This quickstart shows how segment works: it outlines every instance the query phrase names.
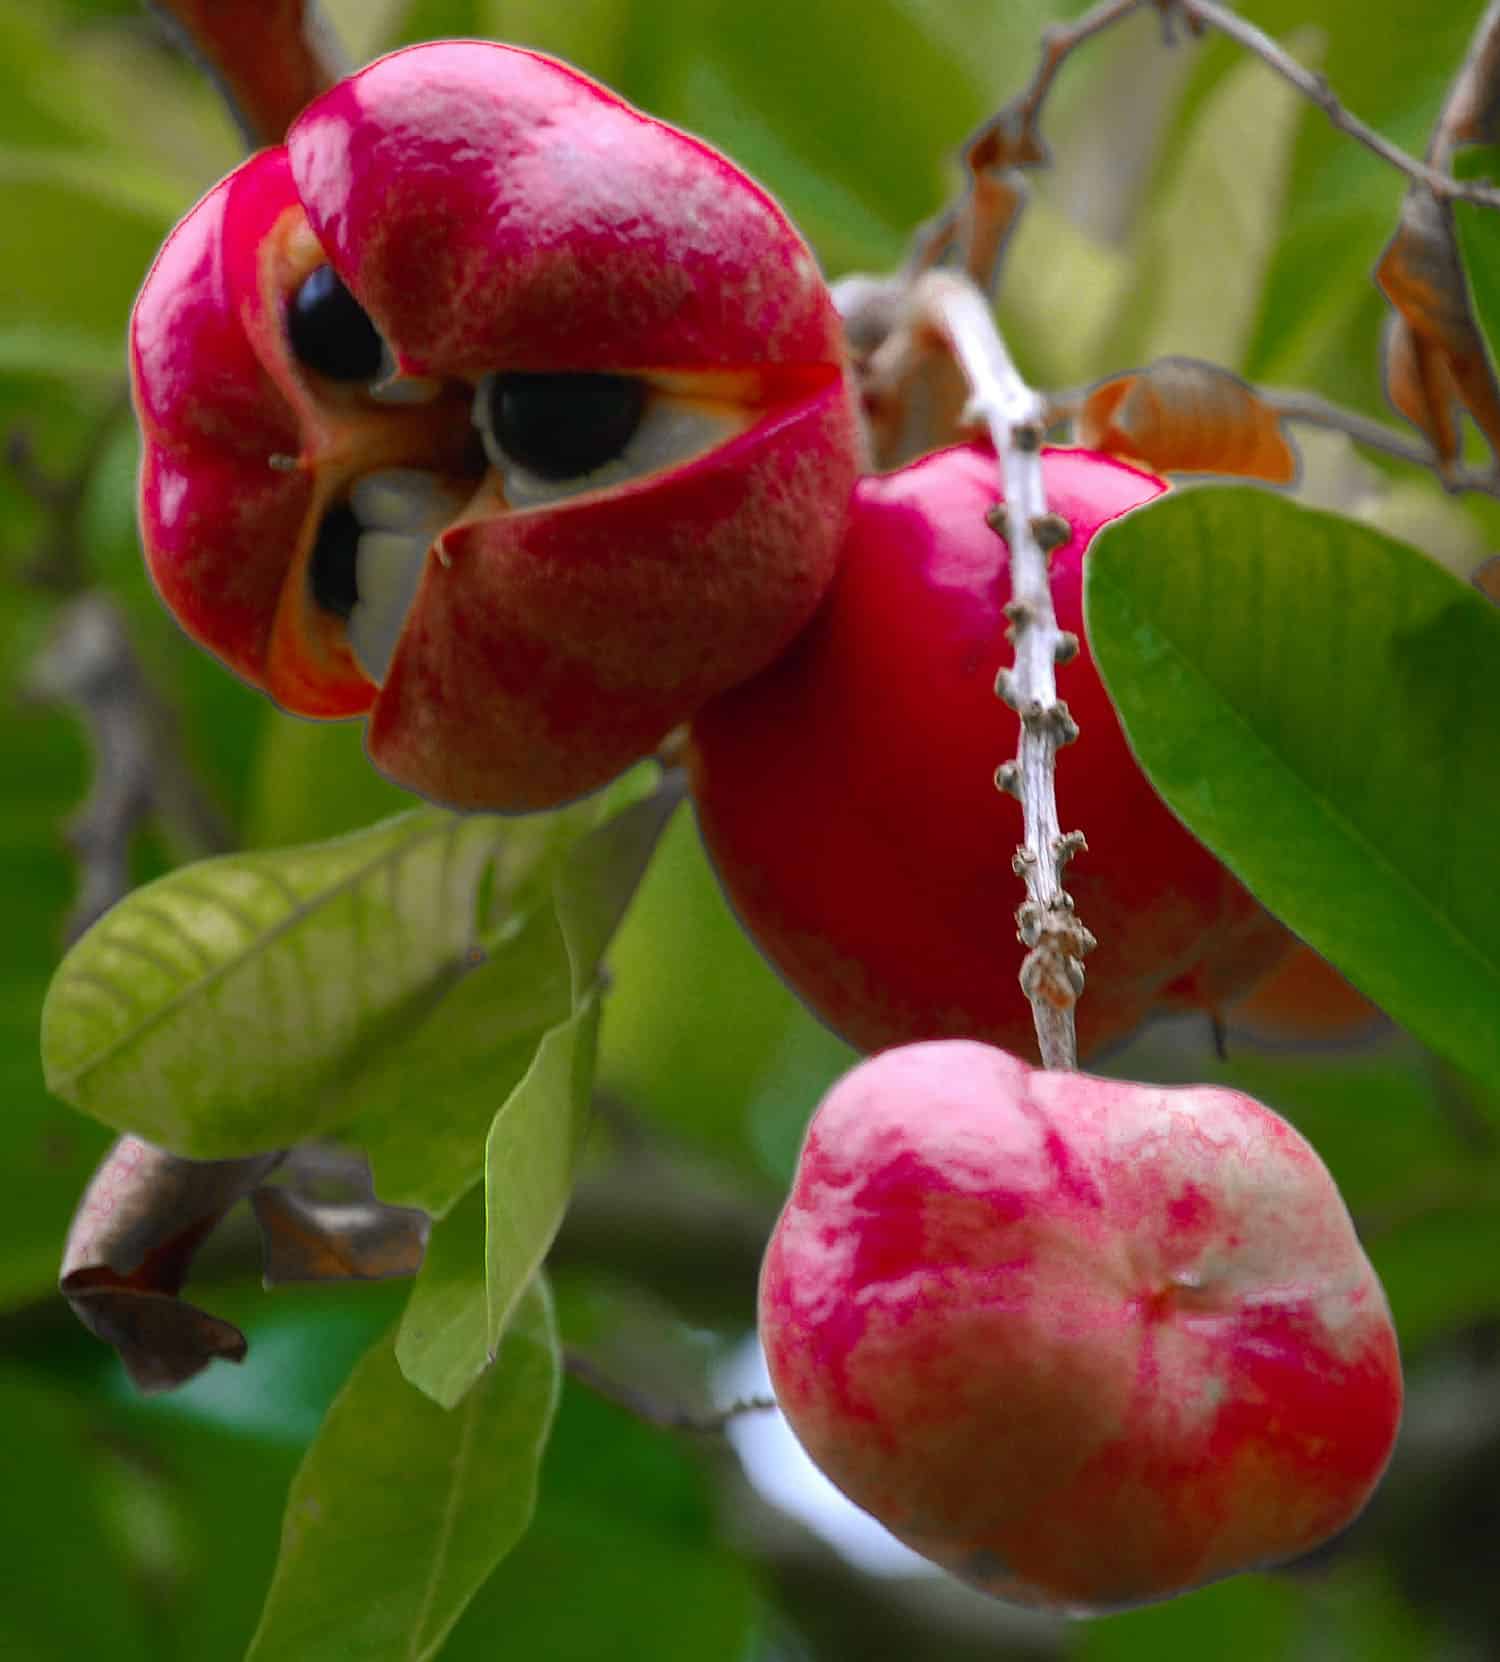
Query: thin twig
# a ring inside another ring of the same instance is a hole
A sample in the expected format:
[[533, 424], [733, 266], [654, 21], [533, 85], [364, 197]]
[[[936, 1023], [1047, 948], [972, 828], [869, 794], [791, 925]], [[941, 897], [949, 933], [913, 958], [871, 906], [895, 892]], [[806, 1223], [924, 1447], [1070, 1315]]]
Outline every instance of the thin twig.
[[1474, 492], [1500, 498], [1500, 471], [1460, 466], [1447, 467], [1428, 443], [1400, 432], [1382, 422], [1300, 390], [1256, 389], [1258, 395], [1285, 421], [1344, 434], [1359, 445], [1432, 472], [1447, 491], [1454, 493]]
[[1352, 114], [1333, 92], [1325, 76], [1301, 66], [1262, 30], [1213, 0], [1154, 0], [1167, 14], [1175, 10], [1189, 22], [1215, 29], [1245, 48], [1321, 110], [1336, 129], [1347, 134], [1414, 182], [1425, 186], [1441, 200], [1460, 200], [1500, 208], [1500, 190], [1481, 182], [1465, 182], [1409, 154]]
[[29, 664], [21, 689], [35, 701], [72, 708], [83, 726], [93, 752], [88, 794], [63, 832], [78, 864], [79, 890], [65, 926], [65, 938], [73, 941], [131, 888], [130, 851], [136, 830], [154, 813], [186, 854], [197, 857], [224, 851], [233, 843], [228, 823], [183, 756], [173, 712], [155, 693], [138, 662], [120, 609], [100, 591], [89, 591], [69, 601], [57, 614], [51, 639]]
[[976, 177], [987, 171], [1048, 165], [1049, 153], [1041, 128], [1042, 114], [1063, 67], [1078, 48], [1151, 6], [1167, 20], [1179, 15], [1194, 34], [1212, 28], [1250, 52], [1325, 114], [1330, 123], [1443, 201], [1462, 200], [1500, 208], [1500, 190], [1482, 181], [1460, 181], [1445, 170], [1446, 158], [1423, 160], [1411, 155], [1354, 115], [1333, 91], [1325, 77], [1302, 66], [1263, 31], [1213, 0], [1104, 0], [1071, 24], [1052, 24], [1041, 34], [1039, 62], [1028, 84], [996, 114], [979, 125], [961, 147], [966, 173], [964, 200], [953, 202], [916, 230], [905, 271], [912, 277], [932, 268], [950, 252], [958, 237], [964, 206]]
[[1447, 170], [1455, 150], [1459, 145], [1493, 143], [1500, 118], [1500, 0], [1491, 0], [1474, 31], [1463, 62], [1430, 137], [1425, 158], [1430, 165]]
[[999, 769], [996, 783], [1021, 799], [1025, 838], [1013, 862], [1028, 895], [1017, 914], [1021, 940], [1030, 949], [1021, 970], [1022, 988], [1031, 1003], [1043, 1064], [1051, 1069], [1076, 1067], [1074, 1005], [1083, 985], [1082, 956], [1096, 943], [1077, 918], [1062, 882], [1066, 863], [1085, 846], [1080, 833], [1062, 834], [1056, 805], [1055, 764], [1057, 750], [1077, 736], [1077, 729], [1056, 691], [1055, 665], [1076, 654], [1078, 639], [1059, 630], [1052, 601], [1048, 555], [1070, 535], [1066, 524], [1048, 512], [1042, 469], [1044, 400], [1023, 382], [998, 332], [987, 301], [974, 284], [948, 272], [924, 276], [913, 289], [913, 314], [942, 335], [964, 372], [971, 391], [971, 414], [988, 429], [1000, 461], [1006, 510], [990, 522], [1009, 542], [1012, 598], [1007, 610], [1015, 653], [1014, 667], [1000, 671], [995, 692], [1020, 715], [1019, 756]]
[[1139, 11], [1152, 0], [1105, 0], [1071, 24], [1052, 24], [1043, 31], [1040, 41], [1041, 56], [1030, 83], [999, 112], [977, 128], [964, 145], [963, 152], [973, 166], [1045, 164], [1049, 154], [1038, 123], [1043, 109], [1062, 66], [1078, 47]]
[[773, 1398], [761, 1397], [739, 1399], [712, 1413], [698, 1414], [659, 1401], [646, 1393], [615, 1379], [578, 1351], [568, 1348], [563, 1353], [564, 1368], [568, 1375], [590, 1390], [653, 1427], [702, 1435], [720, 1435], [732, 1420], [748, 1413], [774, 1410], [777, 1406]]

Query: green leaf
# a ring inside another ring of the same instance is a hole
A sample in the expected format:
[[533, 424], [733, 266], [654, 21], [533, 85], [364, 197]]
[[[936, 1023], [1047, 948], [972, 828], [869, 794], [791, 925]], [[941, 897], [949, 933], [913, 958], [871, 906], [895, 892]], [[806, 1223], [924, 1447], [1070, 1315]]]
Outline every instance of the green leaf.
[[490, 1361], [485, 1280], [485, 1201], [483, 1188], [476, 1185], [432, 1231], [423, 1262], [408, 1300], [395, 1340], [395, 1358], [405, 1378], [444, 1408], [453, 1408], [481, 1375]]
[[[1452, 204], [1460, 255], [1475, 314], [1486, 343], [1492, 368], [1500, 361], [1500, 210], [1459, 201]], [[1490, 145], [1461, 149], [1454, 158], [1453, 171], [1458, 178], [1500, 180], [1500, 146]]]
[[559, 1375], [557, 1338], [546, 1284], [537, 1281], [528, 1292], [491, 1368], [458, 1408], [449, 1414], [411, 1386], [401, 1375], [390, 1339], [382, 1341], [357, 1365], [300, 1469], [289, 1497], [277, 1570], [246, 1662], [423, 1662], [437, 1654], [449, 1630], [490, 1572], [524, 1534], [535, 1506], [539, 1467], [556, 1407]]
[[1086, 566], [1087, 623], [1096, 658], [1137, 756], [1166, 801], [1265, 903], [1412, 1033], [1493, 1088], [1500, 1079], [1500, 883], [1496, 882], [1495, 824], [1500, 823], [1500, 707], [1492, 693], [1500, 658], [1500, 611], [1433, 561], [1369, 528], [1248, 487], [1177, 493], [1103, 531]]
[[416, 1206], [442, 1218], [482, 1175], [484, 1142], [498, 1106], [526, 1073], [542, 1035], [571, 1011], [570, 970], [564, 944], [551, 907], [543, 907], [520, 920], [518, 929], [477, 968], [464, 976], [405, 1042], [386, 1051], [346, 1092], [352, 1119], [343, 1134], [364, 1149], [371, 1162], [377, 1194], [389, 1204]]
[[565, 1386], [533, 1528], [479, 1594], [443, 1651], [443, 1662], [498, 1662], [496, 1635], [504, 1634], [504, 1655], [546, 1662], [612, 1662], [637, 1655], [655, 1662], [712, 1662], [755, 1655], [755, 1566], [724, 1539], [708, 1471], [682, 1439], [669, 1438], [578, 1387]]
[[[271, 1148], [361, 1119], [388, 1200], [444, 1211], [478, 1174], [480, 1144], [499, 1097], [529, 1064], [531, 1043], [571, 1010], [566, 943], [554, 913], [553, 884], [577, 844], [598, 827], [563, 903], [574, 936], [572, 983], [585, 986], [678, 795], [672, 786], [633, 802], [654, 770], [645, 769], [603, 796], [558, 813], [511, 819], [420, 810], [326, 844], [209, 860], [137, 890], [74, 946], [55, 978], [43, 1012], [43, 1061], [51, 1088], [103, 1120], [193, 1157], [220, 1158]], [[494, 1060], [513, 1071], [498, 1085], [479, 1066]]]
[[380, 1047], [396, 1044], [464, 973], [476, 945], [478, 896], [506, 833], [501, 821], [420, 810], [356, 835], [311, 847], [204, 861], [137, 890], [88, 932], [64, 960], [43, 1007], [43, 1062], [51, 1089], [108, 1122], [193, 1157], [226, 1157], [268, 1148], [324, 1131], [348, 1110], [338, 1090]]
[[0, 1374], [0, 1420], [6, 1427], [6, 1506], [0, 1521], [0, 1588], [0, 1654], [17, 1662], [49, 1662], [52, 1658], [107, 1657], [123, 1662], [145, 1662], [160, 1654], [153, 1642], [150, 1614], [127, 1543], [111, 1536], [107, 1520], [108, 1488], [97, 1406], [76, 1400], [9, 1367]]
[[683, 785], [676, 776], [666, 776], [649, 795], [641, 795], [642, 779], [628, 775], [613, 787], [606, 800], [619, 810], [579, 842], [558, 874], [555, 890], [558, 922], [571, 965], [574, 1003], [579, 1004], [595, 983], [598, 966], [634, 898], [656, 848], [682, 799]]
[[492, 1353], [505, 1335], [524, 1291], [539, 1268], [560, 1225], [570, 1197], [577, 1158], [587, 1130], [597, 1043], [599, 1011], [598, 996], [589, 996], [571, 1019], [550, 1031], [537, 1050], [531, 1068], [495, 1117], [485, 1149], [486, 1238], [485, 1263], [488, 1344]]
[[527, 1070], [493, 1118], [486, 1145], [484, 1190], [473, 1189], [435, 1230], [397, 1337], [396, 1356], [406, 1378], [445, 1407], [452, 1407], [481, 1375], [502, 1338], [520, 1297], [539, 1269], [561, 1223], [571, 1193], [576, 1162], [588, 1128], [599, 1015], [598, 994], [590, 993], [572, 1016], [549, 1031], [534, 1048]]
[[350, 1089], [348, 1137], [366, 1148], [381, 1199], [443, 1216], [482, 1174], [485, 1141], [498, 1107], [522, 1081], [546, 1032], [569, 1019], [594, 984], [601, 955], [642, 877], [662, 828], [676, 807], [680, 792], [672, 782], [632, 803], [642, 781], [626, 779], [603, 798], [552, 819], [554, 834], [575, 838], [580, 824], [599, 822], [581, 841], [560, 840], [527, 894], [494, 912], [477, 948], [480, 960], [404, 1044], [382, 1053]]

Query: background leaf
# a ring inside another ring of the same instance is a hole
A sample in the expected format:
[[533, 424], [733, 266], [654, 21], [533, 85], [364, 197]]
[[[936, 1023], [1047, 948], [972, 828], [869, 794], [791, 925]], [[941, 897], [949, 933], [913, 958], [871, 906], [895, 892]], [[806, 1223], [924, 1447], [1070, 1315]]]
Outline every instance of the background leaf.
[[1500, 708], [1491, 692], [1500, 652], [1500, 611], [1428, 558], [1366, 527], [1251, 488], [1183, 491], [1104, 530], [1086, 566], [1086, 613], [1091, 644], [1132, 746], [1164, 798], [1276, 914], [1346, 973], [1356, 986], [1426, 1042], [1495, 1087], [1500, 1080], [1500, 898], [1493, 831], [1500, 818]]
[[524, 1300], [491, 1369], [454, 1413], [439, 1408], [401, 1377], [390, 1339], [378, 1343], [356, 1367], [292, 1484], [277, 1570], [247, 1662], [386, 1662], [397, 1656], [420, 1662], [437, 1655], [445, 1636], [495, 1565], [525, 1532], [535, 1503], [538, 1469], [558, 1397], [557, 1341], [548, 1292], [537, 1282]]
[[[1453, 214], [1461, 259], [1476, 319], [1485, 338], [1492, 366], [1499, 361], [1496, 342], [1500, 342], [1500, 211], [1464, 202], [1453, 202]], [[1500, 177], [1500, 145], [1467, 147], [1456, 154], [1453, 165], [1455, 176], [1466, 179]]]

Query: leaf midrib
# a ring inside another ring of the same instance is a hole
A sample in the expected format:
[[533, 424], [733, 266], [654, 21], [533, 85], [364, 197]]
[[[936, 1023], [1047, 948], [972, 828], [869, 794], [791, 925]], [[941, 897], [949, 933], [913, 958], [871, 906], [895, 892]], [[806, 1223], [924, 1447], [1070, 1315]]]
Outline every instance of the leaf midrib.
[[[60, 1094], [109, 1062], [116, 1054], [146, 1037], [211, 987], [252, 962], [313, 915], [382, 870], [415, 853], [436, 837], [455, 834], [462, 823], [456, 816], [386, 850], [311, 897], [290, 903], [286, 916], [256, 936], [253, 941], [195, 977], [179, 991], [126, 1031], [64, 1073], [48, 1070], [48, 1085]], [[63, 966], [53, 990], [60, 1001], [70, 980], [80, 971]], [[230, 861], [245, 862], [245, 856], [231, 856]]]

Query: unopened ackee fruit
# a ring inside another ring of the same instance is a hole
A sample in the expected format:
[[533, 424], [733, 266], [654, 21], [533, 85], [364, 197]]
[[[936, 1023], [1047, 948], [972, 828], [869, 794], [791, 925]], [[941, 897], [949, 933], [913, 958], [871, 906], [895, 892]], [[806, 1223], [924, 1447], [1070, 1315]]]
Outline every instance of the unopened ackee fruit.
[[597, 787], [651, 749], [709, 697], [767, 665], [810, 616], [833, 572], [860, 455], [839, 320], [808, 248], [767, 194], [708, 145], [649, 118], [567, 66], [522, 50], [472, 40], [415, 46], [374, 63], [314, 101], [280, 146], [258, 154], [213, 189], [171, 235], [138, 298], [130, 330], [134, 391], [144, 435], [141, 530], [154, 580], [188, 632], [291, 711], [322, 718], [368, 714], [370, 754], [398, 782], [455, 805], [506, 810], [547, 808]]
[[859, 1066], [831, 1091], [811, 1123], [790, 1196], [764, 1260], [759, 1323], [778, 1402], [808, 1453], [839, 1487], [914, 1549], [998, 1597], [1086, 1614], [1166, 1597], [1218, 1577], [1307, 1552], [1353, 1519], [1382, 1475], [1398, 1425], [1402, 1393], [1398, 1351], [1386, 1301], [1328, 1171], [1292, 1126], [1243, 1094], [1213, 1087], [1166, 1089], [1035, 1069], [989, 1046], [953, 1040], [895, 1049]]
[[[709, 704], [693, 724], [692, 779], [702, 836], [740, 921], [786, 980], [830, 1026], [862, 1049], [946, 1036], [974, 1036], [1035, 1056], [1031, 1014], [1016, 982], [1023, 955], [1013, 915], [1023, 892], [1010, 862], [1023, 833], [1019, 804], [994, 788], [995, 767], [1017, 753], [1019, 718], [994, 695], [996, 671], [1011, 660], [1004, 608], [1010, 597], [1007, 545], [985, 523], [999, 493], [995, 456], [968, 446], [938, 453], [889, 476], [860, 480], [838, 574], [824, 606], [794, 646], [766, 672]], [[1057, 758], [1057, 796], [1063, 829], [1082, 828], [1089, 848], [1065, 873], [1081, 919], [1098, 937], [1078, 1011], [1079, 1050], [1085, 1057], [1124, 1039], [1157, 1007], [1216, 1009], [1253, 982], [1293, 940], [1166, 808], [1134, 760], [1083, 638], [1082, 585], [1087, 546], [1102, 526], [1162, 493], [1162, 480], [1090, 451], [1051, 450], [1043, 457], [1047, 502], [1073, 529], [1050, 563], [1058, 623], [1081, 638], [1079, 657], [1058, 669], [1058, 688], [1082, 732]]]

